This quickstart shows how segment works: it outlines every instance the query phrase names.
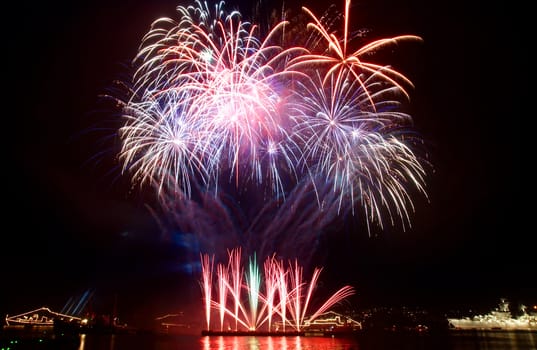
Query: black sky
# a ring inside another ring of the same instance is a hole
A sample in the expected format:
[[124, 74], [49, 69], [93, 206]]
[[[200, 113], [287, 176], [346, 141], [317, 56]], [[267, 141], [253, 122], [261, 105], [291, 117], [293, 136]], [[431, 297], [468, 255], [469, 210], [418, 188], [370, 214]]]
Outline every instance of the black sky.
[[[424, 138], [434, 170], [427, 179], [429, 201], [418, 196], [411, 229], [403, 232], [398, 228], [375, 232], [371, 238], [360, 224], [352, 224], [325, 237], [322, 245], [325, 283], [336, 287], [351, 283], [358, 289], [357, 302], [364, 305], [388, 303], [425, 303], [430, 305], [484, 302], [493, 304], [501, 297], [537, 304], [534, 249], [527, 204], [521, 200], [529, 188], [521, 167], [529, 161], [522, 156], [525, 145], [520, 135], [530, 116], [523, 109], [524, 77], [519, 68], [529, 49], [522, 45], [514, 12], [500, 4], [460, 1], [439, 3], [422, 0], [354, 1], [353, 27], [367, 27], [382, 37], [408, 33], [419, 35], [425, 42], [403, 52], [407, 57], [397, 57], [398, 66], [416, 85], [411, 94], [411, 112], [417, 129]], [[175, 15], [176, 2], [169, 0], [149, 1], [99, 0], [91, 2], [21, 2], [5, 14], [10, 17], [5, 30], [4, 107], [4, 133], [5, 223], [1, 238], [3, 279], [0, 312], [13, 314], [44, 305], [60, 310], [68, 298], [93, 288], [103, 304], [117, 294], [125, 307], [155, 308], [159, 311], [179, 305], [178, 294], [197, 298], [198, 288], [181, 269], [178, 246], [160, 238], [159, 229], [140, 196], [133, 195], [125, 179], [118, 178], [113, 159], [102, 157], [92, 124], [96, 120], [97, 98], [121, 72], [121, 65], [133, 58], [141, 39], [155, 18]], [[323, 11], [324, 5], [304, 4]], [[343, 9], [343, 1], [335, 1], [338, 7]]]

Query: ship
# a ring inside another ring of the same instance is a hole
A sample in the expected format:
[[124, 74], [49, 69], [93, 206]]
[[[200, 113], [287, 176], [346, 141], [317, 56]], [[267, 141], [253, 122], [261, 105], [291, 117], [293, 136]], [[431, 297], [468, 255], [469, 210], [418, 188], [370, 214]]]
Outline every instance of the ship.
[[508, 300], [504, 298], [501, 298], [498, 307], [488, 313], [484, 314], [475, 315], [471, 317], [453, 318], [447, 318], [451, 329], [458, 330], [533, 330], [537, 331], [537, 315], [528, 312], [524, 305], [521, 306], [521, 315], [515, 317], [510, 310]]
[[333, 311], [329, 311], [318, 315], [315, 319], [305, 321], [304, 330], [305, 336], [348, 336], [356, 334], [362, 330], [362, 323], [347, 316], [343, 315]]
[[43, 307], [16, 315], [12, 316], [6, 315], [4, 328], [10, 329], [21, 328], [53, 328], [56, 323], [59, 322], [71, 324], [82, 325], [86, 322], [86, 320], [76, 316], [61, 313], [53, 311], [49, 308], [44, 306]]
[[155, 318], [153, 328], [157, 333], [162, 334], [178, 334], [189, 335], [198, 334], [202, 327], [195, 322], [188, 320], [184, 312], [180, 312], [178, 313], [168, 314], [161, 316]]
[[362, 329], [361, 323], [349, 317], [333, 311], [329, 311], [318, 315], [314, 318], [310, 319], [306, 319], [299, 329], [292, 327], [284, 327], [282, 321], [276, 321], [270, 330], [202, 330], [202, 336], [304, 336], [308, 337], [316, 336], [321, 337], [352, 336], [358, 334]]

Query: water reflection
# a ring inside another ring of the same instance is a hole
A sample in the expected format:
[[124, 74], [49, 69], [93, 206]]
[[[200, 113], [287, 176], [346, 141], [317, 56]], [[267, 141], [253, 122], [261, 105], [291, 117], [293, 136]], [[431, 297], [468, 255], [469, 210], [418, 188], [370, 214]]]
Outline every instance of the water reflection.
[[215, 337], [207, 336], [201, 338], [202, 350], [307, 350], [354, 350], [359, 348], [357, 340], [350, 338], [314, 337], [252, 337], [223, 337], [225, 336]]
[[537, 350], [537, 332], [475, 331], [453, 332], [438, 334], [411, 334], [392, 332], [383, 333], [363, 334], [355, 338], [272, 336], [217, 336], [140, 334], [92, 334], [70, 335], [49, 334], [33, 337], [16, 334], [0, 334], [0, 349], [5, 349], [58, 350], [507, 350]]
[[81, 334], [80, 337], [80, 344], [78, 350], [84, 350], [85, 346], [86, 334]]
[[511, 331], [507, 332], [503, 331], [468, 331], [464, 332], [456, 333], [449, 338], [452, 345], [451, 349], [458, 350], [498, 350], [502, 349], [519, 350], [533, 350], [537, 349], [537, 332], [531, 331]]

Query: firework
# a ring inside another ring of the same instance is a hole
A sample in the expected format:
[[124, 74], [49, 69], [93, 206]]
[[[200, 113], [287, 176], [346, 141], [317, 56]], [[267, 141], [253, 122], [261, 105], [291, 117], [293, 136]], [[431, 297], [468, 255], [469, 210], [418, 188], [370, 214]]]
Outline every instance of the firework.
[[[303, 269], [296, 261], [290, 262], [286, 269], [284, 262], [273, 256], [267, 257], [264, 263], [264, 280], [261, 274], [255, 256], [250, 258], [244, 284], [242, 278], [244, 271], [239, 262], [241, 251], [240, 247], [229, 251], [229, 261], [227, 265], [217, 263], [217, 297], [213, 298], [211, 285], [214, 257], [212, 259], [206, 254], [200, 255], [203, 269], [202, 283], [204, 294], [205, 305], [209, 305], [212, 309], [206, 308], [207, 331], [211, 329], [211, 309], [217, 310], [219, 315], [219, 331], [228, 330], [237, 331], [241, 330], [254, 331], [264, 328], [272, 332], [275, 318], [284, 332], [286, 327], [298, 332], [302, 330], [305, 324], [313, 321], [324, 312], [354, 294], [354, 289], [349, 286], [345, 286], [336, 292], [314, 311], [310, 312], [312, 298], [322, 269], [316, 267], [309, 283], [303, 279]], [[225, 329], [226, 319], [236, 326], [233, 330], [229, 326]]]
[[[283, 57], [301, 49], [283, 49], [270, 43], [272, 32], [262, 42], [255, 34], [257, 30], [255, 25], [243, 21], [238, 11], [225, 14], [222, 2], [216, 6], [213, 13], [198, 1], [198, 6], [178, 7], [181, 18], [178, 23], [166, 18], [156, 21], [143, 41], [140, 51], [134, 62], [138, 67], [134, 77], [134, 94], [125, 108], [128, 121], [120, 132], [124, 142], [120, 155], [126, 168], [132, 169], [136, 182], [156, 184], [160, 193], [168, 180], [178, 183], [185, 194], [190, 197], [191, 175], [208, 187], [218, 186], [221, 174], [226, 173], [238, 183], [243, 171], [246, 177], [263, 184], [266, 173], [276, 193], [283, 191], [279, 163], [273, 157], [284, 155], [283, 159], [290, 169], [294, 165], [293, 156], [283, 142], [287, 137], [287, 131], [282, 127], [280, 106], [282, 98], [276, 88], [278, 79], [293, 73], [281, 68]], [[273, 29], [274, 34], [286, 23], [282, 22]]]
[[[370, 55], [381, 48], [390, 45], [396, 44], [401, 41], [421, 41], [420, 37], [412, 35], [405, 35], [377, 40], [361, 47], [352, 53], [348, 53], [349, 35], [349, 20], [350, 16], [349, 12], [351, 1], [345, 0], [343, 39], [334, 34], [307, 8], [303, 6], [303, 10], [312, 18], [313, 22], [308, 23], [308, 27], [316, 32], [326, 42], [325, 45], [320, 44], [321, 48], [325, 48], [322, 53], [311, 52], [297, 57], [290, 61], [289, 68], [294, 68], [298, 66], [308, 69], [313, 65], [325, 66], [324, 73], [323, 84], [334, 75], [339, 75], [344, 72], [351, 74], [353, 79], [359, 84], [365, 94], [370, 95], [364, 80], [373, 75], [375, 79], [384, 81], [395, 87], [408, 98], [409, 96], [402, 84], [412, 85], [411, 81], [399, 72], [389, 67], [380, 65], [373, 63], [364, 61], [363, 57]], [[370, 98], [371, 105], [374, 106], [375, 102]]]
[[125, 122], [119, 133], [122, 143], [120, 154], [123, 170], [131, 175], [134, 183], [152, 185], [165, 203], [172, 198], [190, 203], [194, 190], [216, 195], [230, 184], [240, 189], [252, 186], [263, 189], [264, 197], [260, 202], [280, 203], [299, 187], [313, 188], [318, 210], [336, 205], [339, 215], [362, 206], [367, 225], [377, 222], [382, 228], [385, 216], [392, 225], [399, 218], [404, 227], [411, 222], [409, 213], [413, 208], [410, 188], [425, 194], [425, 170], [414, 148], [420, 141], [411, 130], [412, 118], [402, 111], [400, 98], [409, 99], [408, 88], [413, 85], [403, 74], [388, 66], [380, 65], [365, 59], [384, 47], [401, 42], [422, 40], [415, 35], [404, 35], [373, 41], [353, 50], [349, 33], [349, 17], [350, 0], [345, 0], [342, 39], [333, 28], [334, 19], [316, 16], [308, 8], [302, 8], [310, 20], [307, 26], [309, 36], [303, 40], [285, 37], [294, 24], [286, 20], [279, 21], [262, 37], [257, 25], [244, 20], [238, 11], [226, 12], [223, 1], [211, 8], [198, 0], [191, 7], [178, 6], [179, 21], [166, 18], [156, 20], [145, 37], [133, 62], [136, 68], [129, 97], [121, 102]]

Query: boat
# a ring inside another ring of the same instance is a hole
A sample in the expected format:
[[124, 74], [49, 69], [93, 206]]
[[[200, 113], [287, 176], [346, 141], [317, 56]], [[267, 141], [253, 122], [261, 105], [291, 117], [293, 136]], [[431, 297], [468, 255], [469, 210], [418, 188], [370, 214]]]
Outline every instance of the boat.
[[189, 321], [185, 316], [183, 312], [168, 314], [161, 316], [155, 318], [153, 328], [157, 333], [162, 334], [176, 334], [189, 335], [198, 334], [202, 328], [197, 323]]
[[21, 328], [54, 328], [55, 323], [59, 322], [71, 324], [83, 325], [86, 321], [82, 318], [71, 315], [61, 313], [50, 310], [50, 308], [43, 306], [43, 307], [16, 315], [12, 316], [6, 315], [4, 328], [10, 329]]
[[318, 337], [334, 337], [339, 336], [343, 337], [358, 334], [362, 329], [361, 323], [349, 317], [333, 311], [330, 311], [317, 315], [313, 318], [304, 320], [304, 322], [298, 330], [296, 327], [290, 326], [284, 327], [282, 321], [276, 321], [270, 330], [215, 330], [202, 330], [202, 336], [295, 336]]
[[493, 331], [504, 330], [537, 330], [537, 315], [527, 313], [524, 305], [521, 307], [522, 315], [515, 317], [511, 313], [508, 300], [504, 298], [501, 298], [498, 307], [486, 314], [481, 314], [470, 317], [454, 318], [447, 318], [451, 329], [456, 330], [489, 330]]
[[356, 334], [362, 330], [362, 324], [348, 316], [343, 315], [333, 311], [329, 311], [316, 316], [315, 318], [306, 320], [303, 330], [304, 330], [305, 336], [329, 336], [333, 337], [338, 336], [348, 336]]

